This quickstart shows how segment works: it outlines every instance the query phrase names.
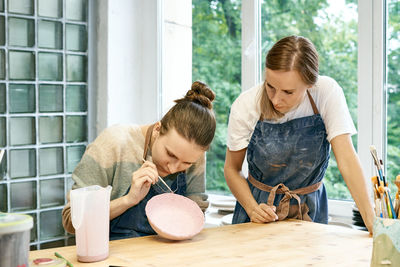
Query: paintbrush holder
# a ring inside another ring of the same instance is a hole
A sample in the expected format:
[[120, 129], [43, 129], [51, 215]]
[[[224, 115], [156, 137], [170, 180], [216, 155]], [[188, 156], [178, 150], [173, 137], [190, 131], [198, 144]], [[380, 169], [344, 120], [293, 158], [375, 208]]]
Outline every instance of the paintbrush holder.
[[396, 219], [381, 218], [377, 217], [374, 222], [373, 229], [373, 249], [371, 262], [371, 266], [400, 266], [400, 220]]

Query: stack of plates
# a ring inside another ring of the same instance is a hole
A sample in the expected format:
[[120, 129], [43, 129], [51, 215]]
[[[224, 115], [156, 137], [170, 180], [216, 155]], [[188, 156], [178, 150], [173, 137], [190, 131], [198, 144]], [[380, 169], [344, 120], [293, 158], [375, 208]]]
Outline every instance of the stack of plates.
[[235, 207], [236, 201], [236, 199], [234, 198], [222, 198], [224, 199], [220, 199], [212, 200], [211, 203], [212, 206], [218, 209], [218, 213], [221, 214], [229, 214], [233, 212]]
[[353, 214], [352, 218], [352, 222], [356, 229], [367, 231], [369, 231], [368, 230], [365, 225], [360, 213], [357, 206], [355, 205], [353, 205], [353, 209], [352, 210]]
[[224, 225], [228, 225], [232, 224], [233, 213], [226, 215], [223, 217], [222, 216], [221, 224]]

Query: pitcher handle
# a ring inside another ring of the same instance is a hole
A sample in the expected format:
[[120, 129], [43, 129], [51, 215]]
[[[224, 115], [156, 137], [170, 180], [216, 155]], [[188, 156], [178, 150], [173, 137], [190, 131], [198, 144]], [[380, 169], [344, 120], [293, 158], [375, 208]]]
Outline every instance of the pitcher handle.
[[71, 216], [72, 224], [75, 229], [75, 230], [79, 229], [82, 224], [84, 215], [84, 208], [86, 204], [86, 194], [72, 190], [71, 191]]

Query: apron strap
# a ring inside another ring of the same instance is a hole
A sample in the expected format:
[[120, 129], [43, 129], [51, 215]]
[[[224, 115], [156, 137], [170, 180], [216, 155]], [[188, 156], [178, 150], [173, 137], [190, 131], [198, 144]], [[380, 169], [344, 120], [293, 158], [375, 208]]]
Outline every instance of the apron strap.
[[308, 194], [314, 192], [318, 190], [322, 184], [322, 181], [306, 187], [291, 190], [282, 183], [272, 187], [261, 182], [257, 180], [249, 174], [248, 181], [254, 186], [259, 189], [263, 191], [270, 192], [267, 202], [267, 205], [272, 206], [274, 202], [276, 194], [284, 194], [284, 197], [281, 199], [277, 208], [277, 212], [278, 220], [282, 220], [288, 217], [290, 209], [290, 199], [292, 198], [296, 199], [297, 203], [297, 210], [294, 215], [296, 219], [305, 220], [310, 220], [309, 216], [302, 211], [302, 207], [300, 197], [297, 195], [303, 195]]
[[144, 160], [146, 160], [148, 151], [149, 150], [152, 134], [155, 124], [153, 124], [149, 126], [146, 132], [144, 148], [143, 157]]
[[319, 114], [319, 112], [315, 103], [311, 95], [307, 89], [307, 94], [311, 104], [314, 114], [314, 115]]

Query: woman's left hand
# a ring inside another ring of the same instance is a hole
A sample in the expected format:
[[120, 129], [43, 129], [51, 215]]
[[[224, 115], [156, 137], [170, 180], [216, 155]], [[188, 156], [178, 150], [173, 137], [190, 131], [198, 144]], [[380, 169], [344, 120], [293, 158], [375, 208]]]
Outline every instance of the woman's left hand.
[[264, 223], [276, 221], [279, 218], [276, 214], [276, 207], [274, 206], [270, 206], [264, 203], [257, 204], [259, 205], [254, 206], [252, 210], [248, 214], [251, 221], [257, 223]]

